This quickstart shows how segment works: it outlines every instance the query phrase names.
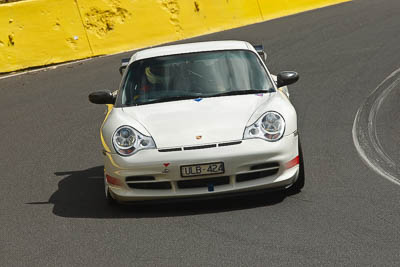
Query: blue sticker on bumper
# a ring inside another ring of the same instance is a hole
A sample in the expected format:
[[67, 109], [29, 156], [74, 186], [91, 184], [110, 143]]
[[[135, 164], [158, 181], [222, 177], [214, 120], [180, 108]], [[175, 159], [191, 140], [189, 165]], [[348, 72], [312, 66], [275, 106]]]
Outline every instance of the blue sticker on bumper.
[[214, 184], [208, 184], [208, 190], [209, 192], [213, 192], [214, 190]]

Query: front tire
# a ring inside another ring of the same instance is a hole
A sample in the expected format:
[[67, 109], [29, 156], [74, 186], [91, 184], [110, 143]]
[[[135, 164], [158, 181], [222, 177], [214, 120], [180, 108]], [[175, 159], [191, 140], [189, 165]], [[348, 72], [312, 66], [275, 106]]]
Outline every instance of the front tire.
[[107, 201], [107, 204], [111, 206], [115, 206], [117, 203], [117, 201], [113, 198], [112, 193], [111, 193], [106, 181], [107, 180], [104, 180], [105, 190], [105, 197]]
[[114, 206], [118, 204], [116, 200], [112, 197], [112, 195], [109, 190], [110, 189], [107, 189], [106, 194], [106, 196], [107, 204], [111, 206]]
[[298, 177], [294, 184], [290, 187], [289, 187], [287, 191], [289, 195], [295, 194], [300, 192], [304, 186], [305, 184], [305, 178], [304, 163], [302, 149], [300, 140], [300, 138], [298, 142], [299, 160], [299, 172]]

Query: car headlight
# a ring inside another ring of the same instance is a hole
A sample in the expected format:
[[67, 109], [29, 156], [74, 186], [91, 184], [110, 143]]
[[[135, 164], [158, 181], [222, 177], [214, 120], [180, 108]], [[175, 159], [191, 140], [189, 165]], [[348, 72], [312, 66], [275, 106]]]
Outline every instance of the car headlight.
[[245, 128], [244, 136], [243, 139], [260, 138], [271, 142], [280, 140], [284, 134], [285, 128], [285, 122], [282, 116], [278, 113], [274, 111], [269, 111], [264, 114], [253, 124]]
[[133, 154], [141, 150], [145, 149], [149, 149], [156, 148], [154, 141], [151, 137], [142, 134], [133, 128], [129, 126], [120, 126], [115, 132], [112, 139], [114, 147], [117, 153], [123, 156], [128, 156]]

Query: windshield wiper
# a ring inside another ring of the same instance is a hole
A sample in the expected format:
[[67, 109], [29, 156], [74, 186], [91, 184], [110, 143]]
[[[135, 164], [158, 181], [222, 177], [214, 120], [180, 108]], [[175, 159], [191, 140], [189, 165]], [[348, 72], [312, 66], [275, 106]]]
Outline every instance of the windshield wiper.
[[211, 95], [207, 95], [207, 97], [215, 97], [222, 96], [239, 95], [251, 94], [264, 93], [268, 93], [275, 92], [271, 89], [264, 89], [260, 90], [258, 89], [256, 90], [237, 90], [225, 92], [217, 94]]
[[174, 101], [184, 100], [191, 99], [195, 99], [199, 97], [200, 96], [192, 95], [188, 95], [186, 96], [179, 96], [167, 97], [158, 99], [145, 102], [139, 103], [136, 104], [138, 105], [142, 105], [158, 103]]
[[145, 102], [138, 103], [134, 103], [134, 105], [142, 105], [159, 103], [166, 102], [184, 100], [200, 98], [217, 97], [221, 96], [240, 95], [250, 94], [265, 93], [270, 93], [274, 91], [271, 89], [266, 89], [268, 90], [262, 89], [264, 90], [240, 90], [230, 91], [212, 95], [193, 95], [179, 96], [167, 97], [154, 100], [152, 100]]

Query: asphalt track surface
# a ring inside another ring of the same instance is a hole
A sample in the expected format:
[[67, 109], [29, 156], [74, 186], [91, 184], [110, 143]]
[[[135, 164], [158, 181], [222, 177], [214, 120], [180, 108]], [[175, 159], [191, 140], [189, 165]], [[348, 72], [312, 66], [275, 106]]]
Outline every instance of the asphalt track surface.
[[[298, 195], [264, 194], [218, 200], [113, 208], [107, 206], [103, 196], [101, 144], [99, 138], [99, 128], [103, 119], [105, 107], [88, 103], [87, 96], [91, 91], [117, 88], [120, 78], [118, 71], [120, 59], [131, 53], [99, 58], [50, 70], [31, 73], [0, 80], [0, 126], [1, 132], [0, 149], [0, 266], [69, 266], [73, 265], [122, 266], [162, 265], [167, 266], [270, 266], [293, 265], [297, 266], [342, 265], [361, 266], [365, 265], [400, 266], [400, 187], [374, 172], [361, 158], [353, 143], [352, 128], [356, 113], [367, 97], [387, 76], [400, 67], [400, 0], [356, 0], [351, 2], [245, 27], [193, 39], [189, 41], [239, 39], [264, 44], [268, 53], [269, 68], [274, 73], [283, 70], [297, 70], [302, 79], [290, 88], [291, 98], [298, 111], [300, 130], [306, 167], [306, 187]], [[399, 90], [391, 92], [377, 117], [378, 134], [386, 153], [399, 163]]]

